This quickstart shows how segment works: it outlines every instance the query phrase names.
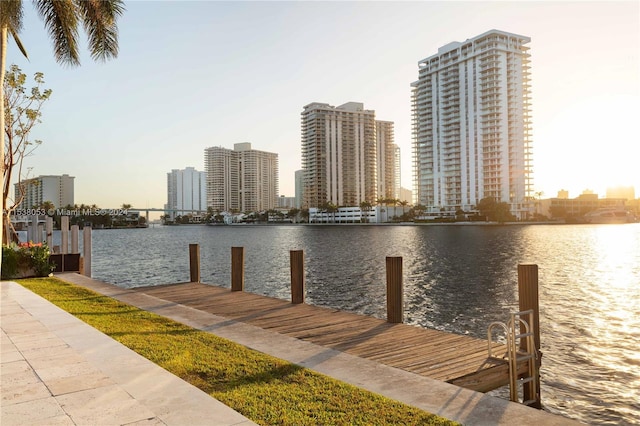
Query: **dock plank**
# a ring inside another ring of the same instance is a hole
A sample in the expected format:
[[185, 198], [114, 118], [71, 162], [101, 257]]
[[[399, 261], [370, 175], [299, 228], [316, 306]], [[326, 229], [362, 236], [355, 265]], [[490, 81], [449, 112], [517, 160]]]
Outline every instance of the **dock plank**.
[[[181, 283], [149, 287], [140, 287], [133, 290], [173, 303], [181, 304], [219, 316], [246, 323], [274, 332], [295, 338], [435, 379], [452, 383], [467, 388], [484, 392], [508, 384], [508, 365], [503, 359], [488, 359], [487, 344], [486, 340], [403, 324], [392, 324], [380, 319], [341, 311], [334, 309], [303, 304], [292, 304], [288, 301], [211, 285], [192, 283]], [[504, 345], [492, 344], [499, 351], [504, 352]]]

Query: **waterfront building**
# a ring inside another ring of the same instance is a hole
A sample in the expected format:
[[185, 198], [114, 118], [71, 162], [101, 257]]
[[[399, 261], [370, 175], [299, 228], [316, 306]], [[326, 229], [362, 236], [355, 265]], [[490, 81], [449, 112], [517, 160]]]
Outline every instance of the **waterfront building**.
[[396, 183], [397, 176], [396, 161], [396, 148], [399, 152], [399, 147], [394, 142], [394, 123], [389, 121], [385, 121], [375, 120], [376, 130], [377, 169], [377, 197], [385, 199], [393, 199], [397, 198]]
[[313, 207], [309, 208], [309, 223], [377, 223], [380, 217], [381, 206], [374, 206], [369, 209], [364, 209], [364, 210], [357, 206], [352, 206], [348, 207], [338, 207], [334, 212], [329, 212], [325, 209]]
[[[397, 144], [393, 144], [394, 170], [394, 193], [393, 198], [403, 200], [400, 198], [401, 192], [401, 155], [400, 148]], [[406, 200], [410, 202], [410, 198]]]
[[302, 208], [304, 196], [303, 195], [303, 188], [304, 188], [303, 184], [304, 170], [296, 170], [295, 173], [295, 207], [299, 209]]
[[176, 216], [182, 216], [187, 214], [191, 214], [195, 217], [201, 217], [207, 209], [206, 172], [198, 171], [192, 167], [188, 167], [182, 170], [174, 169], [167, 174], [167, 195], [166, 214], [172, 222]]
[[512, 213], [519, 219], [525, 219], [531, 213], [532, 169], [530, 126], [530, 69], [529, 37], [496, 30], [492, 30], [462, 42], [452, 42], [438, 49], [438, 53], [419, 61], [419, 78], [411, 84], [412, 90], [414, 177], [415, 201], [426, 206], [429, 212], [452, 211], [459, 209], [470, 211], [484, 198], [493, 197], [496, 201], [509, 203]]
[[233, 150], [220, 147], [205, 148], [205, 170], [207, 174], [207, 205], [217, 211], [225, 211], [232, 212], [236, 211], [249, 212], [273, 209], [277, 206], [278, 190], [278, 154], [252, 149], [251, 143], [236, 143]]
[[22, 200], [17, 209], [20, 210], [29, 209], [42, 206], [44, 202], [51, 202], [55, 208], [61, 208], [74, 205], [74, 177], [67, 174], [61, 175], [43, 175], [14, 184], [14, 200], [18, 201]]
[[575, 198], [569, 198], [567, 191], [559, 191], [556, 198], [543, 199], [536, 202], [536, 212], [549, 218], [555, 219], [562, 218], [581, 218], [586, 214], [599, 209], [610, 208], [615, 208], [623, 210], [633, 210], [633, 203], [625, 198], [599, 198], [597, 194], [587, 191], [584, 192]]
[[375, 111], [365, 110], [363, 103], [351, 102], [335, 107], [325, 103], [314, 102], [305, 106], [301, 116], [302, 138], [302, 152], [304, 207], [318, 207], [328, 202], [337, 206], [358, 205], [364, 201], [374, 204], [377, 197], [376, 142], [376, 134]]

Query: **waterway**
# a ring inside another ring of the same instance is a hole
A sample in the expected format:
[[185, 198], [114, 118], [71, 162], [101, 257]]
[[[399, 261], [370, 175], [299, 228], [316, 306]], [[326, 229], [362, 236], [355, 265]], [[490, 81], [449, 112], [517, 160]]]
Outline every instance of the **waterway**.
[[[590, 424], [605, 425], [640, 424], [640, 224], [619, 225], [541, 225], [337, 226], [284, 225], [280, 226], [182, 226], [127, 230], [94, 230], [93, 235], [93, 277], [125, 287], [189, 281], [188, 244], [200, 243], [203, 282], [230, 287], [230, 254], [232, 245], [245, 247], [245, 291], [286, 299], [290, 299], [289, 251], [303, 249], [305, 254], [306, 302], [386, 319], [385, 284], [385, 256], [402, 256], [405, 291], [405, 323], [484, 338], [488, 324], [493, 321], [506, 321], [510, 312], [517, 310], [517, 264], [536, 263], [539, 269], [543, 364], [541, 373], [543, 406], [546, 410]], [[504, 389], [498, 395], [509, 395]]]

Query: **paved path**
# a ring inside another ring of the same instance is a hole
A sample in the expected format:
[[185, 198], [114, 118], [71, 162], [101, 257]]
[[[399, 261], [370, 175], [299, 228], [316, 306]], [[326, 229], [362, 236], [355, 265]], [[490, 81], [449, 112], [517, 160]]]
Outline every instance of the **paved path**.
[[[172, 303], [147, 295], [115, 286], [72, 273], [59, 274], [60, 278], [137, 307], [175, 320], [201, 330], [210, 332], [251, 348], [294, 363], [354, 385], [467, 425], [526, 425], [547, 426], [556, 425], [561, 426], [579, 424], [566, 418], [421, 376], [331, 349], [272, 332], [247, 324]], [[156, 389], [152, 392], [160, 401], [156, 406], [157, 419], [165, 420], [159, 414], [167, 397], [175, 393], [166, 389]], [[3, 283], [3, 306], [2, 329], [5, 330], [5, 283]], [[117, 368], [104, 374], [111, 379], [120, 375]], [[240, 418], [237, 423], [211, 422], [206, 424], [251, 424]], [[50, 322], [45, 314], [41, 320], [49, 327], [57, 322], [52, 318]], [[197, 421], [188, 421], [176, 421], [165, 424], [201, 424]], [[150, 397], [134, 397], [146, 404]], [[3, 369], [4, 365], [5, 336], [3, 332]], [[3, 416], [5, 411], [5, 392], [3, 387]], [[142, 419], [142, 424], [164, 424], [159, 421], [146, 423]], [[89, 329], [75, 335], [88, 333]], [[117, 424], [108, 421], [101, 424]], [[33, 294], [30, 298], [41, 299]], [[0, 422], [4, 426], [4, 416]], [[91, 327], [84, 325], [96, 333]]]
[[1, 396], [0, 425], [5, 426], [18, 425], [248, 425], [255, 424], [225, 405], [45, 300], [13, 282], [1, 282], [1, 345], [0, 382]]

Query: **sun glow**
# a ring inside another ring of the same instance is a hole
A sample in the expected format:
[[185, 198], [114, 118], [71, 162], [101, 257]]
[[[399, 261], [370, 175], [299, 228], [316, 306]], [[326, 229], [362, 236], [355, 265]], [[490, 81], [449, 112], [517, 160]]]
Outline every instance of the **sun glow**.
[[[589, 189], [604, 197], [607, 188], [621, 186], [634, 186], [637, 194], [640, 189], [640, 173], [638, 169], [640, 162], [640, 147], [637, 143], [637, 132], [635, 128], [640, 115], [638, 97], [618, 95], [591, 98], [586, 101], [568, 105], [562, 112], [553, 118], [548, 126], [542, 128], [535, 136], [535, 148], [536, 168], [536, 183], [541, 183], [545, 188], [568, 189], [571, 197], [579, 195], [584, 189]], [[555, 192], [545, 194], [551, 197], [555, 196]]]

